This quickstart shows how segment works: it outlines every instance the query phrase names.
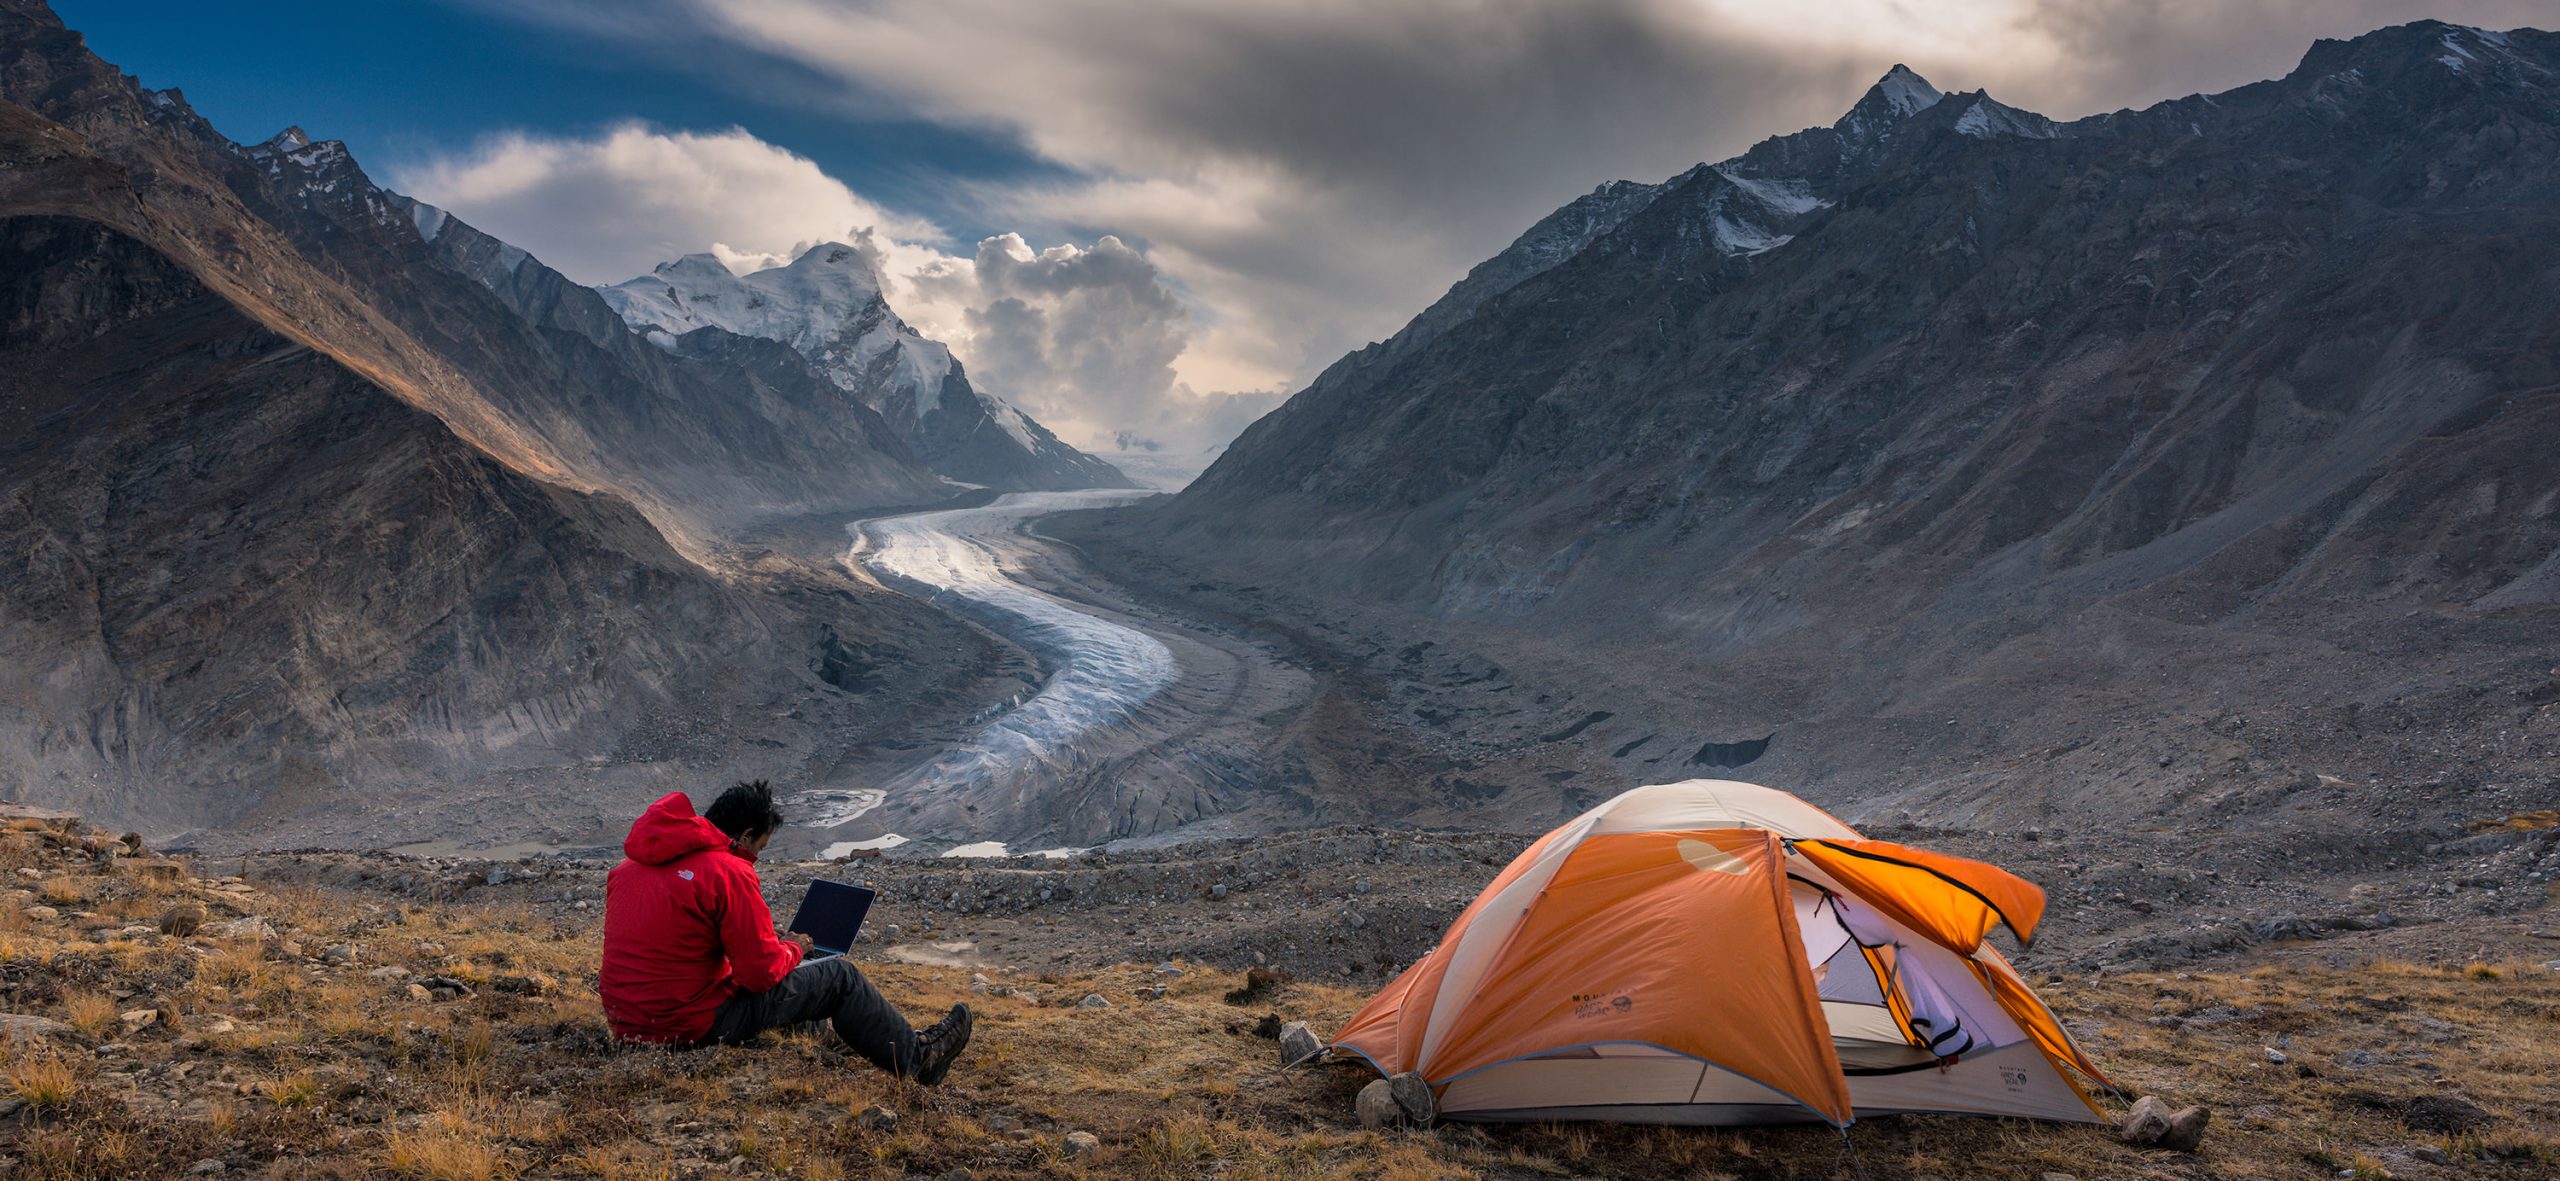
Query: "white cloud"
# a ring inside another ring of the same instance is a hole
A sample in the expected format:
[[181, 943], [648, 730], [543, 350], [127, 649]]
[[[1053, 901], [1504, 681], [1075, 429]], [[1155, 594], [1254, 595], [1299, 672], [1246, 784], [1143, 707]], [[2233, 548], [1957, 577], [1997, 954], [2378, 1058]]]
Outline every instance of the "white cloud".
[[872, 256], [894, 308], [918, 330], [952, 345], [980, 386], [1016, 401], [1071, 443], [1107, 452], [1125, 435], [1191, 452], [1221, 440], [1196, 437], [1204, 430], [1240, 430], [1233, 407], [1268, 402], [1199, 394], [1177, 384], [1170, 364], [1184, 352], [1193, 330], [1193, 313], [1141, 252], [1106, 234], [1089, 247], [1067, 244], [1036, 250], [1017, 233], [988, 238], [968, 257], [945, 253], [932, 223], [890, 214], [820, 170], [814, 163], [738, 129], [702, 135], [625, 124], [591, 139], [500, 134], [458, 156], [428, 159], [394, 170], [394, 186], [449, 210], [583, 283], [619, 282], [680, 254], [707, 250], [739, 274], [783, 264], [820, 241], [850, 241]]
[[[671, 132], [628, 123], [589, 139], [505, 133], [487, 138], [463, 154], [411, 161], [391, 169], [393, 187], [454, 211], [486, 232], [534, 251], [547, 264], [584, 283], [619, 282], [679, 254], [709, 250], [738, 265], [762, 259], [788, 259], [814, 241], [847, 239], [859, 229], [875, 229], [884, 240], [902, 244], [937, 241], [942, 233], [928, 221], [890, 214], [855, 194], [812, 162], [738, 128], [715, 133]], [[922, 264], [922, 256], [892, 262]]]

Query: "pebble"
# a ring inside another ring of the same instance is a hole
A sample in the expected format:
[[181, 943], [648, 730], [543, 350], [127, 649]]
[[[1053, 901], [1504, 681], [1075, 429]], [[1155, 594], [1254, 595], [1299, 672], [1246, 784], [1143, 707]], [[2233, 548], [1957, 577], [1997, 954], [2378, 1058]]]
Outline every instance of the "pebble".
[[186, 1171], [191, 1175], [213, 1175], [223, 1173], [227, 1167], [222, 1160], [215, 1158], [207, 1158], [193, 1162]]

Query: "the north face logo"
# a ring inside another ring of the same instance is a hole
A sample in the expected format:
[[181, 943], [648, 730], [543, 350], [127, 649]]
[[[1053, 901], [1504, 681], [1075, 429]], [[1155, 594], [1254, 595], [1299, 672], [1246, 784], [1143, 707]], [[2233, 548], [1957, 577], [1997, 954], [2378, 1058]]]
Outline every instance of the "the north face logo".
[[694, 872], [688, 869], [678, 870], [678, 876], [684, 880], [689, 881], [694, 880], [695, 876]]

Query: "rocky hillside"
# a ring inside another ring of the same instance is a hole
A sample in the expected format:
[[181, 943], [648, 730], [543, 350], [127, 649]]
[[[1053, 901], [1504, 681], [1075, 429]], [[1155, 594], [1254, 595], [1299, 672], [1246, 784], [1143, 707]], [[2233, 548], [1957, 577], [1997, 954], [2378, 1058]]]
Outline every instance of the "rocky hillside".
[[[607, 1039], [593, 985], [604, 861], [567, 856], [467, 862], [333, 854], [174, 858], [64, 816], [0, 808], [0, 1173], [30, 1180], [147, 1176], [407, 1177], [443, 1181], [546, 1177], [1621, 1178], [1877, 1178], [2538, 1177], [2560, 1166], [2560, 1117], [2544, 1078], [2560, 1009], [2560, 973], [2525, 963], [2395, 960], [2278, 950], [2174, 974], [2052, 975], [2025, 956], [2040, 989], [2120, 1085], [2213, 1111], [2199, 1153], [2129, 1147], [2107, 1129], [1921, 1116], [1861, 1120], [1848, 1136], [1801, 1126], [1720, 1130], [1553, 1124], [1364, 1129], [1352, 1097], [1373, 1076], [1358, 1066], [1284, 1068], [1273, 1034], [1291, 1020], [1329, 1033], [1366, 999], [1318, 954], [1132, 959], [1123, 913], [1144, 903], [1161, 921], [1212, 926], [1266, 916], [1312, 937], [1343, 929], [1342, 910], [1478, 890], [1517, 841], [1453, 837], [1380, 864], [1374, 834], [1338, 834], [1294, 846], [1283, 866], [1258, 849], [1063, 871], [1109, 879], [1107, 891], [1021, 907], [937, 902], [915, 865], [801, 867], [893, 885], [854, 958], [912, 1016], [965, 1000], [979, 1011], [973, 1047], [941, 1088], [905, 1088], [841, 1053], [830, 1034], [774, 1035], [759, 1045], [688, 1053], [616, 1048]], [[1400, 966], [1437, 938], [1438, 923], [1416, 923], [1385, 952]], [[1015, 921], [1023, 940], [1000, 947], [984, 926]], [[1220, 897], [1194, 879], [1234, 883]]]
[[410, 213], [367, 181], [339, 147], [290, 134], [251, 148], [220, 138], [173, 93], [144, 91], [95, 57], [39, 3], [0, 5], [0, 487], [0, 798], [50, 801], [165, 832], [212, 826], [261, 831], [323, 812], [350, 821], [398, 816], [432, 836], [450, 822], [424, 811], [542, 782], [529, 808], [584, 808], [588, 793], [646, 792], [666, 760], [710, 769], [753, 749], [760, 762], [832, 767], [845, 747], [937, 691], [976, 641], [884, 592], [861, 591], [797, 556], [725, 546], [718, 531], [743, 519], [935, 498], [950, 488], [789, 350], [741, 340], [746, 360], [691, 361], [639, 343], [593, 293], [527, 263], [507, 286], [437, 260]]
[[738, 276], [711, 254], [692, 254], [658, 266], [649, 274], [600, 289], [607, 303], [650, 341], [682, 356], [717, 351], [728, 336], [778, 341], [805, 357], [839, 389], [886, 420], [892, 430], [936, 471], [955, 480], [1002, 490], [1052, 490], [1135, 486], [1110, 464], [1065, 444], [1025, 413], [995, 395], [974, 388], [947, 346], [919, 335], [890, 309], [872, 261], [859, 247], [821, 242], [786, 264]]
[[2345, 834], [2418, 796], [2431, 826], [2560, 781], [2551, 635], [2560, 622], [2560, 345], [2548, 314], [2560, 286], [2560, 36], [2420, 23], [2317, 46], [2283, 79], [2062, 124], [1893, 70], [1843, 118], [1655, 185], [1611, 184], [1547, 219], [1391, 340], [1347, 357], [1245, 435], [1184, 494], [1080, 534], [1166, 568], [1157, 583], [1217, 610], [1351, 632], [1383, 662], [1470, 665], [1442, 683], [1515, 693], [1431, 707], [1469, 745], [1510, 749], [1442, 775], [1526, 819], [1687, 767], [1739, 764], [1838, 805], [1974, 825], [2207, 824]]

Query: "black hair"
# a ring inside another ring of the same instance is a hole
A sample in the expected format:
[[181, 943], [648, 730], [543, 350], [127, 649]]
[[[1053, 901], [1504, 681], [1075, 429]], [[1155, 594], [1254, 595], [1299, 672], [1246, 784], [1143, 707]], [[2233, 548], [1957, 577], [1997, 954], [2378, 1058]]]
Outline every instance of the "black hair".
[[734, 840], [749, 840], [777, 829], [783, 822], [783, 816], [774, 803], [771, 788], [766, 780], [741, 782], [727, 789], [702, 813], [703, 817]]

